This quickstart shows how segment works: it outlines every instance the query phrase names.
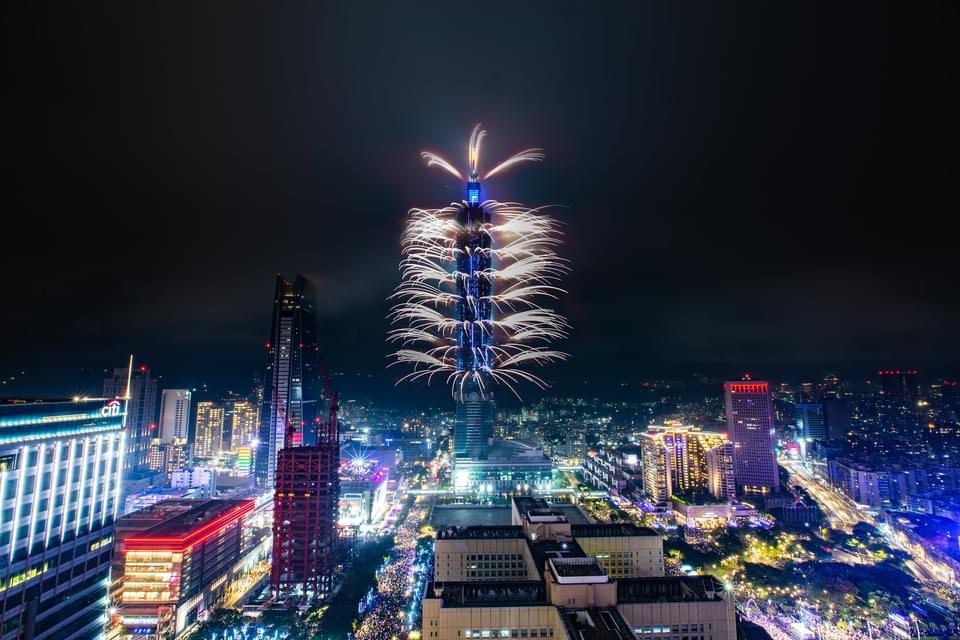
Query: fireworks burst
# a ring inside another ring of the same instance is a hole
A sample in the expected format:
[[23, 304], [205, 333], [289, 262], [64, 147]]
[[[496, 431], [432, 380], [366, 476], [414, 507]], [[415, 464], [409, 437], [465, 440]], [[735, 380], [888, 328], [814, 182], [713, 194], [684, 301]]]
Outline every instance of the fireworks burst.
[[[555, 252], [562, 239], [557, 223], [540, 208], [528, 208], [516, 202], [481, 201], [479, 172], [480, 146], [486, 132], [477, 124], [468, 142], [467, 165], [469, 172], [466, 200], [438, 209], [411, 209], [402, 241], [401, 283], [390, 298], [396, 302], [389, 316], [394, 325], [404, 325], [389, 332], [388, 341], [399, 345], [392, 364], [412, 364], [413, 370], [397, 382], [443, 377], [456, 397], [472, 389], [485, 397], [490, 381], [504, 385], [517, 395], [516, 384], [525, 381], [545, 389], [548, 383], [527, 368], [566, 359], [568, 354], [550, 348], [551, 342], [565, 338], [570, 328], [565, 318], [547, 306], [565, 291], [556, 285], [569, 270], [567, 262]], [[515, 154], [486, 172], [484, 180], [525, 162], [539, 162], [545, 157], [541, 149], [528, 149]], [[428, 166], [437, 166], [463, 181], [463, 176], [454, 165], [431, 151], [421, 153]]]

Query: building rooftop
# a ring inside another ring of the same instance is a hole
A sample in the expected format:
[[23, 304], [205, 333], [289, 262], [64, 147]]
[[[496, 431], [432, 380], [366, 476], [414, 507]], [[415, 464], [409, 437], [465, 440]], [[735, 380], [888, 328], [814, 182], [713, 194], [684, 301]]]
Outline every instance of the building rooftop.
[[524, 538], [523, 528], [519, 526], [502, 525], [504, 526], [482, 526], [454, 527], [438, 530], [437, 535], [437, 539], [489, 539], [520, 538]]
[[546, 564], [550, 559], [567, 558], [587, 558], [586, 554], [580, 546], [575, 540], [563, 541], [555, 541], [549, 540], [545, 541], [535, 542], [528, 540], [527, 543], [535, 564], [538, 573], [542, 578]]
[[477, 582], [436, 582], [430, 581], [427, 585], [425, 598], [440, 598], [444, 607], [467, 607], [526, 606], [549, 605], [545, 584], [541, 581]]
[[681, 577], [629, 578], [617, 579], [618, 603], [622, 604], [631, 603], [662, 602], [715, 601], [722, 599], [723, 587], [719, 580], [711, 576], [685, 576]]
[[[186, 548], [202, 542], [208, 535], [212, 534], [254, 510], [254, 500], [199, 500], [195, 501], [177, 501], [195, 503], [192, 507], [170, 518], [127, 539], [128, 546], [150, 546]], [[160, 509], [165, 506], [161, 502]]]
[[574, 538], [587, 537], [624, 537], [647, 536], [659, 536], [660, 534], [652, 528], [646, 527], [641, 527], [631, 523], [615, 523], [611, 524], [577, 524], [571, 525], [571, 534]]
[[557, 578], [577, 578], [590, 577], [603, 578], [605, 582], [608, 574], [593, 557], [569, 557], [567, 558], [553, 558], [548, 561], [549, 566]]
[[570, 637], [585, 640], [628, 640], [634, 637], [629, 626], [615, 607], [600, 609], [595, 608], [587, 609], [561, 611], [561, 618]]

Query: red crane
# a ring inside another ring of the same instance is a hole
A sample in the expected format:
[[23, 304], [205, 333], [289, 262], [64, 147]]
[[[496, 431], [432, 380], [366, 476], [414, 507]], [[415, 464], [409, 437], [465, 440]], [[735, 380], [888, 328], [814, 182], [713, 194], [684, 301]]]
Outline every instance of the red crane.
[[321, 426], [325, 427], [323, 434], [319, 433], [317, 439], [318, 443], [336, 443], [338, 438], [338, 421], [337, 417], [339, 410], [339, 395], [334, 387], [324, 358], [321, 355], [318, 359], [319, 363], [320, 371], [324, 386], [324, 394], [327, 401], [328, 410], [326, 422]]

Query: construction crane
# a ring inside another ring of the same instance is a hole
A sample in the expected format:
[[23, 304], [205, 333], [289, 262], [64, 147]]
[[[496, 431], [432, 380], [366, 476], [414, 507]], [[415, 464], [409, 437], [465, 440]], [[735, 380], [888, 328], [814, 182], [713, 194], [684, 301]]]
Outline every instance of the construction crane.
[[336, 443], [338, 440], [338, 427], [339, 395], [333, 385], [325, 360], [321, 354], [318, 359], [320, 371], [324, 387], [324, 393], [327, 403], [327, 421], [320, 426], [324, 427], [323, 433], [317, 433], [317, 440], [318, 444], [326, 442]]

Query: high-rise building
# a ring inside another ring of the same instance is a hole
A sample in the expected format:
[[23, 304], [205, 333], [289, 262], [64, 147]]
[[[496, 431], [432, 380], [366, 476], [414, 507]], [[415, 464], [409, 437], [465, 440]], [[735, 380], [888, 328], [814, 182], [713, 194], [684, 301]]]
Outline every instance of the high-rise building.
[[207, 458], [217, 456], [223, 449], [224, 417], [224, 406], [212, 401], [202, 401], [197, 403], [194, 445], [194, 456], [198, 458]]
[[319, 379], [319, 352], [315, 312], [315, 294], [313, 284], [301, 275], [291, 281], [277, 275], [270, 339], [266, 345], [266, 366], [259, 443], [255, 462], [258, 485], [265, 487], [273, 487], [279, 451], [289, 446], [311, 446], [317, 444], [317, 429], [320, 419], [317, 408], [321, 398]]
[[228, 403], [231, 407], [230, 418], [230, 441], [229, 448], [231, 452], [236, 452], [243, 447], [249, 448], [258, 435], [259, 407], [256, 403], [248, 400], [239, 400]]
[[732, 445], [725, 434], [714, 432], [705, 432], [695, 427], [670, 424], [664, 426], [651, 426], [647, 432], [640, 434], [641, 455], [645, 494], [654, 502], [666, 501], [675, 495], [691, 494], [699, 490], [706, 491], [720, 499], [734, 499], [735, 491], [730, 492], [730, 481], [733, 475], [732, 462]]
[[794, 404], [794, 413], [798, 435], [800, 437], [821, 441], [827, 439], [827, 431], [823, 404], [818, 402], [806, 402]]
[[828, 440], [833, 441], [842, 441], [846, 439], [847, 432], [850, 430], [851, 425], [849, 408], [847, 400], [842, 398], [825, 398], [822, 402], [826, 434]]
[[456, 408], [453, 438], [454, 466], [457, 458], [481, 460], [486, 457], [488, 443], [493, 436], [493, 426], [495, 410], [488, 370], [493, 360], [491, 326], [493, 308], [491, 303], [492, 281], [485, 275], [491, 267], [491, 237], [487, 229], [491, 223], [491, 210], [482, 205], [479, 182], [474, 175], [467, 187], [467, 198], [457, 212], [458, 233], [457, 240], [457, 272], [464, 275], [456, 279], [457, 296], [456, 353], [456, 369], [467, 373], [466, 384], [456, 390]]
[[187, 389], [163, 389], [161, 397], [159, 437], [164, 442], [171, 442], [176, 439], [187, 440], [191, 405], [191, 391]]
[[774, 428], [769, 385], [764, 381], [743, 380], [724, 383], [726, 417], [729, 433], [734, 446], [734, 459], [735, 475], [738, 491], [748, 493], [766, 493], [779, 491], [779, 472], [774, 450]]
[[0, 640], [28, 639], [84, 640], [97, 637], [102, 629], [114, 527], [120, 500], [123, 459], [126, 453], [126, 434], [123, 428], [123, 400], [114, 399], [73, 402], [8, 402], [0, 404], [0, 538]]
[[[151, 439], [156, 437], [158, 389], [157, 380], [151, 377], [150, 369], [145, 365], [139, 365], [129, 372], [129, 387], [128, 414], [126, 419], [127, 449], [124, 459], [124, 471], [139, 467], [146, 467], [148, 460], [148, 452]], [[102, 395], [106, 398], [124, 398], [127, 393], [128, 375], [128, 368], [114, 368], [112, 377], [104, 379]]]

